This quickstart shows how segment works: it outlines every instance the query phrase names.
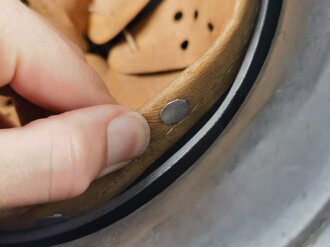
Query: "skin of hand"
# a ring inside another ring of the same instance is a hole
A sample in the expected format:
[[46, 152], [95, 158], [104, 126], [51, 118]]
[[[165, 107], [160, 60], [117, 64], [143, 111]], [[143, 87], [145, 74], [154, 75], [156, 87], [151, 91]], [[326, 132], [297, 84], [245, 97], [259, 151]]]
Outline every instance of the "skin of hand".
[[[150, 137], [150, 131], [147, 123], [142, 116], [124, 107], [115, 104], [99, 76], [87, 65], [80, 50], [39, 16], [30, 10], [18, 0], [0, 0], [0, 89], [9, 86], [19, 95], [36, 105], [60, 114], [34, 121], [22, 127], [16, 128], [0, 128], [0, 209], [5, 210], [17, 207], [69, 199], [82, 194], [88, 187], [92, 181], [121, 167], [144, 152], [148, 145]], [[3, 126], [8, 126], [7, 122], [0, 116]]]

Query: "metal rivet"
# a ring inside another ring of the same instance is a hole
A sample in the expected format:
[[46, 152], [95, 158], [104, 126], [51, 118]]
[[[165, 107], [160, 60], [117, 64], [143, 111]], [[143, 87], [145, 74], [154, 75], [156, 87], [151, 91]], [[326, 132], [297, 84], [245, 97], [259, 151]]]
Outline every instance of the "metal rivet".
[[168, 125], [178, 124], [180, 122], [189, 114], [190, 108], [188, 101], [184, 99], [178, 99], [168, 103], [162, 110], [160, 114], [161, 121]]

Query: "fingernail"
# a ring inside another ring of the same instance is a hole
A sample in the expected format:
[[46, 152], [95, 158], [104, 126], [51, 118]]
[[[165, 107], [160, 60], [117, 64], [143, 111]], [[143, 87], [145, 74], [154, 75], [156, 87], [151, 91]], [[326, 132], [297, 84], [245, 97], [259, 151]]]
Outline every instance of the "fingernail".
[[113, 171], [121, 168], [125, 165], [129, 163], [129, 161], [141, 155], [146, 149], [149, 143], [150, 139], [150, 130], [148, 124], [144, 118], [138, 113], [134, 112], [132, 112], [122, 115], [114, 119], [109, 123], [107, 132], [108, 136], [108, 155], [107, 166], [101, 174], [105, 175]]

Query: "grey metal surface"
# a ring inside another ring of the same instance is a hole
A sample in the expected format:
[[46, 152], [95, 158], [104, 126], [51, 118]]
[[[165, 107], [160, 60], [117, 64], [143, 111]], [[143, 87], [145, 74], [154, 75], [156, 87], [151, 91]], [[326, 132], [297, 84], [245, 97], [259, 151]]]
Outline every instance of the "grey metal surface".
[[330, 221], [324, 221], [314, 233], [310, 235], [306, 242], [304, 243], [303, 247], [329, 247], [330, 243]]
[[[178, 181], [146, 205], [124, 219], [99, 232], [79, 240], [60, 246], [105, 246], [222, 246], [238, 247], [277, 246], [298, 246], [311, 244], [329, 239], [329, 230], [321, 228], [329, 219], [330, 201], [330, 62], [330, 0], [285, 0], [280, 26], [267, 62], [252, 92], [237, 116], [224, 133], [202, 158]], [[314, 242], [307, 242], [315, 236]], [[321, 229], [323, 234], [315, 234]]]
[[170, 102], [162, 109], [160, 114], [160, 118], [165, 124], [170, 125], [177, 124], [184, 120], [188, 115], [190, 110], [190, 107], [188, 101], [184, 99], [177, 99], [175, 100]]

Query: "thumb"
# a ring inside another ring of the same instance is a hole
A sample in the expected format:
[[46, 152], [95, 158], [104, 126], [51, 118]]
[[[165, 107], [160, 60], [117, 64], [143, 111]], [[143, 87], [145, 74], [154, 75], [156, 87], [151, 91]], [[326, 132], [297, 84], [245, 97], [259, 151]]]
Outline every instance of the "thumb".
[[125, 108], [113, 105], [102, 105], [76, 110], [45, 119], [35, 121], [23, 127], [19, 128], [0, 130], [0, 149], [1, 153], [0, 160], [0, 209], [4, 209], [68, 199], [82, 194], [96, 177], [120, 168], [122, 164], [140, 155], [146, 149], [150, 136], [149, 128], [145, 120], [137, 113], [130, 112]]

